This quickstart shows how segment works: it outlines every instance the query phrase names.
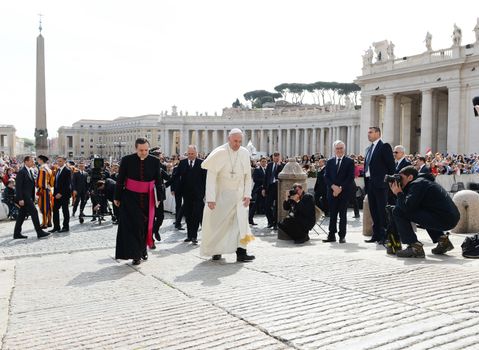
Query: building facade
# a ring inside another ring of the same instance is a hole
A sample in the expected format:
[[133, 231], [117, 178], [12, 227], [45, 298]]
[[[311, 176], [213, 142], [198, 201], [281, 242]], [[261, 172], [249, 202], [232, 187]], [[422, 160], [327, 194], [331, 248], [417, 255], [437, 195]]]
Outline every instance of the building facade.
[[8, 155], [9, 156], [16, 156], [16, 128], [12, 125], [0, 125], [0, 156]]
[[476, 29], [476, 40], [475, 44], [461, 45], [461, 30], [455, 26], [453, 36], [453, 44], [450, 48], [439, 50], [432, 50], [431, 43], [432, 36], [428, 33], [426, 37], [426, 51], [418, 55], [398, 58], [394, 54], [394, 46], [392, 42], [384, 41], [373, 44], [376, 56], [373, 63], [373, 53], [371, 48], [364, 54], [362, 74], [355, 82], [361, 86], [362, 109], [361, 114], [361, 137], [360, 148], [364, 150], [368, 146], [367, 127], [375, 125], [381, 126], [383, 133], [383, 140], [392, 144], [403, 144], [408, 152], [418, 152], [423, 154], [429, 151], [453, 153], [473, 153], [479, 151], [479, 118], [475, 118], [472, 107], [472, 98], [479, 95], [479, 20]]
[[179, 112], [174, 105], [171, 112], [164, 112], [159, 115], [148, 115], [128, 118], [124, 117], [110, 121], [82, 119], [69, 127], [61, 127], [58, 131], [58, 152], [72, 158], [88, 158], [95, 155], [117, 159], [133, 151], [136, 138], [145, 137], [150, 141], [152, 146], [159, 146], [166, 155], [185, 153], [188, 144], [195, 144], [200, 152], [205, 153], [226, 142], [229, 130], [235, 127], [241, 128], [245, 133], [244, 144], [251, 140], [258, 151], [270, 154], [274, 151], [280, 151], [283, 155], [290, 156], [318, 153], [330, 155], [332, 150], [332, 142], [339, 138], [346, 143], [348, 153], [360, 152], [359, 132], [360, 112], [349, 106], [333, 106], [327, 109], [319, 106], [303, 106], [261, 109], [226, 108], [221, 115], [190, 115]]

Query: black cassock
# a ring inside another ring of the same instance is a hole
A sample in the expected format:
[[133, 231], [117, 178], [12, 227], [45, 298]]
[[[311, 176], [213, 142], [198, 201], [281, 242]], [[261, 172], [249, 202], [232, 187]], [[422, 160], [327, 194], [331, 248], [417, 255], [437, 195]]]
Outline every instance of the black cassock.
[[138, 181], [147, 182], [154, 180], [157, 191], [159, 194], [161, 189], [160, 160], [153, 156], [149, 155], [142, 161], [136, 153], [122, 158], [115, 190], [115, 199], [121, 201], [119, 212], [120, 217], [118, 226], [115, 259], [139, 259], [146, 254], [146, 238], [148, 227], [149, 205], [149, 197], [148, 193], [138, 193], [125, 189], [125, 182], [127, 178]]

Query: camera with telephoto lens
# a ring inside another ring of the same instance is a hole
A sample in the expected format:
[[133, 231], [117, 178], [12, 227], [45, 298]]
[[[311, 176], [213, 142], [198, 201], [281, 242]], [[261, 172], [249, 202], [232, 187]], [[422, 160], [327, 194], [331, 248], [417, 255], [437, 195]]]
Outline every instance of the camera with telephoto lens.
[[397, 185], [400, 185], [401, 181], [401, 178], [399, 174], [395, 174], [391, 175], [385, 175], [384, 182], [390, 184], [396, 182]]
[[289, 191], [288, 198], [295, 196], [297, 193], [296, 189], [290, 189]]

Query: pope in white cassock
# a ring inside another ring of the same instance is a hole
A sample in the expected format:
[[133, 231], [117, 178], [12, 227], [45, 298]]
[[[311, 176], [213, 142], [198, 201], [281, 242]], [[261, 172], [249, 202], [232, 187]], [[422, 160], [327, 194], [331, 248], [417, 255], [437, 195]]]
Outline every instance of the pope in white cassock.
[[207, 172], [205, 197], [207, 204], [204, 209], [202, 224], [201, 256], [212, 256], [214, 260], [221, 260], [221, 254], [236, 253], [238, 262], [252, 261], [255, 257], [247, 254], [246, 245], [255, 238], [251, 233], [248, 221], [248, 210], [250, 202], [252, 181], [251, 176], [250, 154], [247, 149], [241, 146], [243, 135], [242, 130], [234, 128], [229, 132], [228, 143], [214, 149], [201, 165]]

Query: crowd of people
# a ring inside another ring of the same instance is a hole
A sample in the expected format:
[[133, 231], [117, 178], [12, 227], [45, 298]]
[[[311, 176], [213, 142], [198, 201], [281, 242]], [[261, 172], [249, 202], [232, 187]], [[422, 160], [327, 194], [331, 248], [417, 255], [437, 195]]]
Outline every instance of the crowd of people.
[[[407, 203], [412, 201], [402, 195], [415, 185], [419, 174], [427, 174], [431, 183], [436, 175], [466, 174], [479, 173], [479, 154], [457, 155], [428, 152], [424, 155], [407, 153], [402, 145], [391, 146], [382, 142], [379, 128], [371, 127], [368, 134], [371, 144], [363, 155], [347, 154], [347, 145], [338, 139], [333, 145], [334, 156], [328, 159], [320, 153], [295, 157], [305, 173], [316, 178], [313, 196], [303, 190], [301, 184], [295, 184], [288, 194], [284, 203], [278, 203], [278, 176], [289, 158], [275, 151], [271, 156], [252, 160], [246, 148], [240, 146], [244, 139], [241, 130], [235, 128], [230, 132], [227, 143], [206, 155], [199, 154], [194, 145], [190, 145], [184, 156], [162, 154], [158, 148], [151, 149], [147, 139], [137, 139], [135, 152], [117, 162], [104, 162], [98, 167], [93, 160], [72, 161], [60, 156], [52, 160], [41, 154], [35, 158], [27, 156], [20, 160], [6, 156], [0, 157], [0, 172], [2, 200], [8, 207], [8, 216], [16, 221], [14, 239], [27, 238], [20, 232], [25, 217], [31, 217], [39, 239], [54, 233], [69, 231], [70, 216], [75, 216], [78, 209], [80, 218], [91, 216], [93, 222], [102, 215], [111, 214], [113, 223], [118, 224], [118, 232], [116, 258], [131, 259], [137, 265], [148, 258], [147, 248], [156, 249], [155, 242], [162, 240], [159, 231], [164, 218], [163, 202], [166, 198], [166, 188], [170, 187], [172, 195], [175, 199], [175, 229], [184, 230], [182, 222], [185, 217], [187, 243], [198, 244], [198, 229], [202, 225], [202, 254], [219, 261], [222, 254], [236, 252], [238, 261], [252, 261], [254, 257], [246, 253], [246, 244], [253, 239], [250, 227], [255, 225], [254, 216], [263, 213], [267, 219], [267, 227], [273, 230], [280, 230], [300, 245], [309, 240], [309, 232], [316, 222], [316, 206], [329, 218], [328, 236], [323, 242], [335, 242], [346, 243], [346, 214], [348, 206], [353, 205], [355, 218], [359, 217], [358, 191], [368, 194], [374, 233], [368, 243], [386, 244], [386, 205], [396, 205], [394, 216], [399, 223], [399, 235], [408, 248], [398, 251], [397, 256], [422, 257], [416, 237], [409, 232], [403, 232]], [[434, 253], [444, 253], [451, 249], [452, 245], [443, 231], [452, 228], [450, 223], [430, 228], [433, 241], [438, 243]], [[387, 185], [384, 176], [395, 174], [410, 180]], [[286, 219], [278, 220], [278, 205], [288, 212]], [[92, 201], [92, 215], [85, 215], [85, 209], [88, 200]], [[364, 176], [365, 189], [358, 187], [354, 180]], [[459, 220], [451, 205], [446, 206], [451, 218]], [[449, 196], [437, 195], [448, 203]], [[416, 216], [409, 221], [421, 222]], [[439, 185], [427, 187], [438, 190]], [[60, 224], [60, 210], [64, 220]], [[428, 228], [429, 220], [422, 226]]]

